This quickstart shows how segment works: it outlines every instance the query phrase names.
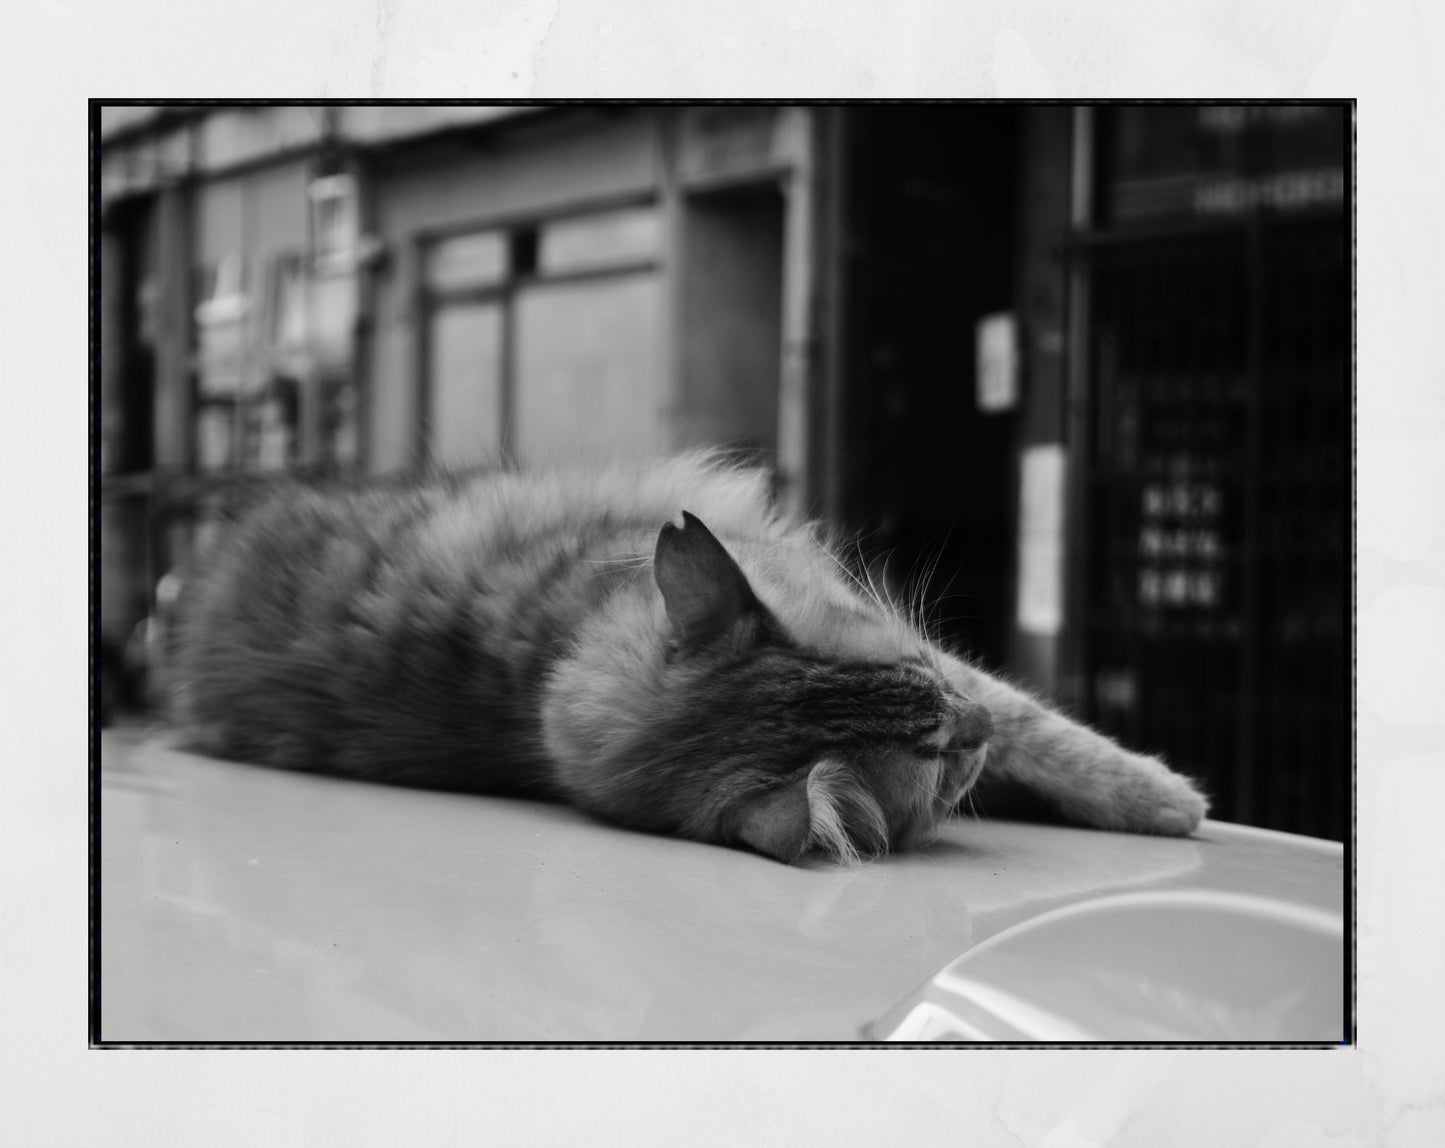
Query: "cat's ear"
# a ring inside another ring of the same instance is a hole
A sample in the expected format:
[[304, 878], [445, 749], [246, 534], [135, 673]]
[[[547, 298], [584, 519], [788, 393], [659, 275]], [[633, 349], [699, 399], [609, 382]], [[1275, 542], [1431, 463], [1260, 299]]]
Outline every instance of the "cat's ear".
[[744, 808], [738, 831], [739, 840], [761, 853], [786, 863], [794, 862], [806, 850], [811, 831], [811, 814], [805, 783], [795, 783], [767, 791], [750, 800]]
[[718, 540], [699, 519], [684, 510], [682, 528], [668, 522], [661, 528], [655, 552], [654, 575], [681, 647], [689, 653], [707, 646], [749, 613], [760, 613], [763, 609], [740, 567]]

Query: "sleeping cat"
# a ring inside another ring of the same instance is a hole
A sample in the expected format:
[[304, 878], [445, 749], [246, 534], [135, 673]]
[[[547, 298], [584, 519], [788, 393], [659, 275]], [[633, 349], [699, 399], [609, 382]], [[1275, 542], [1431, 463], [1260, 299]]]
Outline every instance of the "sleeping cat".
[[1207, 808], [1193, 784], [1155, 759], [1130, 753], [926, 640], [906, 616], [850, 573], [817, 527], [792, 523], [769, 506], [766, 473], [732, 466], [716, 453], [692, 453], [649, 466], [588, 473], [507, 473], [329, 492], [295, 484], [251, 512], [216, 546], [186, 589], [177, 661], [177, 713], [191, 746], [211, 754], [368, 780], [487, 793], [519, 793], [565, 801], [619, 825], [755, 850], [788, 863], [814, 850], [845, 861], [919, 845], [980, 779], [1026, 788], [1059, 817], [1085, 826], [1168, 834], [1191, 833]]

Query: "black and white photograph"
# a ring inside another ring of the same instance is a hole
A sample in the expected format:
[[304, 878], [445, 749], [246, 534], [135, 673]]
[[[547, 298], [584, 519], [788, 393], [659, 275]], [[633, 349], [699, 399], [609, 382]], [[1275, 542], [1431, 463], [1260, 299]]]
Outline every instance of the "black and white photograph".
[[97, 1045], [1301, 1046], [1354, 1046], [1354, 100], [288, 103], [92, 101], [92, 1042]]
[[188, 6], [169, 0], [71, 0], [4, 9], [4, 383], [7, 768], [0, 771], [4, 1131], [14, 1143], [131, 1146], [615, 1145], [1052, 1148], [1429, 1148], [1445, 1142], [1440, 812], [1445, 803], [1445, 416], [1444, 7], [1405, 0], [735, 1], [412, 0]]

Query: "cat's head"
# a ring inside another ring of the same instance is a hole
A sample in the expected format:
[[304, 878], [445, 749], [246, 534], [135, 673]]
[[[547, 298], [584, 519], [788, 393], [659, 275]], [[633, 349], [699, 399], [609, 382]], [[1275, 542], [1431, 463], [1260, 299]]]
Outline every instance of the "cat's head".
[[624, 772], [613, 778], [624, 807], [612, 807], [633, 823], [717, 843], [744, 846], [788, 863], [813, 850], [844, 860], [907, 848], [920, 842], [954, 807], [979, 774], [992, 726], [987, 710], [957, 693], [937, 667], [937, 654], [899, 618], [808, 574], [790, 588], [765, 587], [778, 609], [767, 606], [736, 560], [700, 520], [685, 512], [681, 527], [668, 523], [658, 537], [652, 571], [666, 611], [667, 632], [658, 703], [636, 722]]

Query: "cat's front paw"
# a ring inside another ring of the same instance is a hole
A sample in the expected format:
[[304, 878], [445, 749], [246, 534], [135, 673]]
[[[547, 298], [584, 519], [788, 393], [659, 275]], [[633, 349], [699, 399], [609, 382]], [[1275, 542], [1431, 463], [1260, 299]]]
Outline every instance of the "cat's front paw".
[[1158, 759], [1132, 755], [1129, 767], [1123, 774], [1116, 809], [1123, 823], [1117, 827], [1137, 832], [1184, 837], [1193, 832], [1207, 813], [1208, 801], [1191, 779], [1171, 769]]

